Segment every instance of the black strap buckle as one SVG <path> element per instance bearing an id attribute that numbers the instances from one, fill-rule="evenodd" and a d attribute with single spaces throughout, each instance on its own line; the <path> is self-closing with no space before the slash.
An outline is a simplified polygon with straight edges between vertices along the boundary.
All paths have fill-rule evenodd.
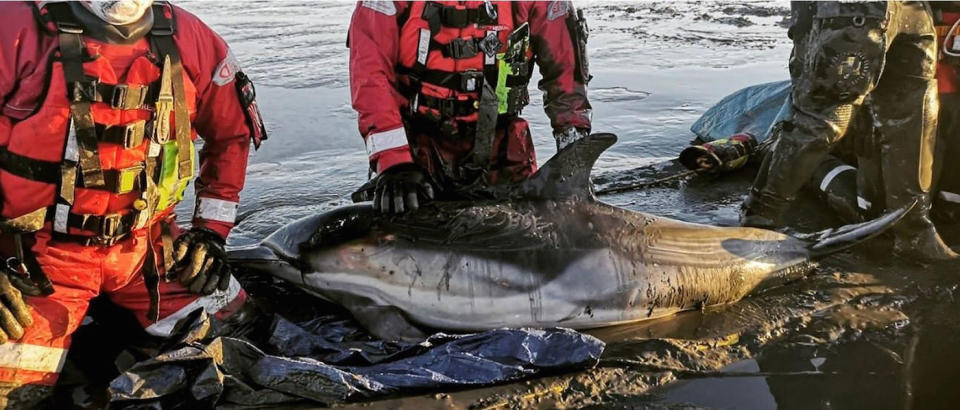
<path id="1" fill-rule="evenodd" d="M 121 146 L 125 149 L 130 149 L 141 145 L 144 139 L 152 135 L 153 121 L 140 120 L 124 125 L 107 125 L 97 124 L 95 128 L 100 141 Z"/>
<path id="2" fill-rule="evenodd" d="M 167 17 L 165 8 L 166 4 L 158 2 L 158 4 L 153 4 L 154 22 L 153 26 L 150 31 L 151 36 L 172 36 L 175 32 L 175 23 L 172 18 Z"/>
<path id="3" fill-rule="evenodd" d="M 472 71 L 467 71 L 460 74 L 460 90 L 464 92 L 473 92 L 479 90 L 482 84 L 483 78 L 483 72 L 474 70 Z"/>
<path id="4" fill-rule="evenodd" d="M 124 109 L 129 87 L 124 84 L 114 85 L 110 103 L 112 108 L 117 109 Z"/>
<path id="5" fill-rule="evenodd" d="M 148 96 L 151 92 L 151 87 L 147 86 L 132 86 L 125 84 L 112 85 L 111 89 L 110 103 L 112 108 L 126 110 L 142 108 Z"/>
<path id="6" fill-rule="evenodd" d="M 175 32 L 173 27 L 171 26 L 162 27 L 154 26 L 150 33 L 155 36 L 172 36 Z"/>
<path id="7" fill-rule="evenodd" d="M 456 59 L 472 58 L 479 53 L 477 41 L 473 39 L 468 39 L 456 38 L 446 45 L 444 52 L 445 56 Z"/>
<path id="8" fill-rule="evenodd" d="M 122 223 L 122 215 L 118 213 L 104 215 L 101 220 L 98 233 L 99 239 L 111 240 L 118 236 L 117 233 L 120 231 Z"/>
<path id="9" fill-rule="evenodd" d="M 146 121 L 142 120 L 127 125 L 124 127 L 123 138 L 123 148 L 128 149 L 138 146 L 143 142 L 145 133 Z"/>

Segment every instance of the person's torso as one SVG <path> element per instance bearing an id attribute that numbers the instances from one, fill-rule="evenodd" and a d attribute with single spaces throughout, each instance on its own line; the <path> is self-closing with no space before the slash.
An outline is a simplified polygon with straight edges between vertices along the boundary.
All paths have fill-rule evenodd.
<path id="1" fill-rule="evenodd" d="M 48 207 L 48 217 L 55 230 L 67 220 L 75 221 L 63 233 L 88 234 L 83 219 L 103 221 L 89 216 L 123 216 L 146 210 L 151 220 L 161 218 L 181 199 L 186 182 L 176 171 L 176 154 L 181 149 L 170 135 L 165 142 L 158 139 L 157 128 L 161 118 L 169 122 L 169 134 L 175 127 L 175 114 L 168 109 L 158 109 L 158 100 L 170 97 L 171 87 L 163 84 L 164 62 L 148 37 L 129 45 L 109 44 L 81 35 L 83 82 L 68 84 L 70 64 L 65 56 L 64 37 L 55 30 L 39 29 L 35 41 L 41 51 L 33 70 L 24 72 L 17 80 L 17 87 L 9 97 L 3 113 L 13 121 L 7 140 L 0 142 L 4 156 L 0 170 L 0 193 L 3 199 L 2 217 L 15 218 Z M 182 75 L 182 104 L 191 118 L 196 110 L 196 87 L 187 75 Z M 89 170 L 82 167 L 89 154 L 101 170 L 102 180 L 84 178 Z M 181 148 L 190 151 L 191 166 L 194 154 L 192 142 Z M 87 104 L 86 110 L 79 110 L 77 102 Z M 191 140 L 197 137 L 192 130 L 188 130 Z M 76 126 L 91 122 L 93 127 Z M 83 120 L 84 111 L 92 118 Z M 130 225 L 131 217 L 122 222 Z M 64 219 L 58 213 L 69 213 Z"/>
<path id="2" fill-rule="evenodd" d="M 523 73 L 506 81 L 510 73 L 501 73 L 505 65 L 500 63 L 508 51 L 512 33 L 525 22 L 516 20 L 515 7 L 522 6 L 508 2 L 459 1 L 413 2 L 401 18 L 399 58 L 399 66 L 401 90 L 409 99 L 406 109 L 436 120 L 454 118 L 460 121 L 475 121 L 477 102 L 484 79 L 496 88 L 497 84 L 526 87 L 532 53 L 528 43 L 523 51 L 526 66 Z M 527 101 L 515 101 L 515 106 L 523 105 Z"/>

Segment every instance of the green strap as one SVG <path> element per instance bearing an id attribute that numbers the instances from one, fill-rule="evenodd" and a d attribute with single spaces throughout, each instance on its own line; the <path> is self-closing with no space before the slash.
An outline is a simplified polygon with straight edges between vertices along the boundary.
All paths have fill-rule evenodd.
<path id="1" fill-rule="evenodd" d="M 192 152 L 190 152 L 190 145 L 192 141 L 190 119 L 186 104 L 183 67 L 179 52 L 173 41 L 173 34 L 175 30 L 174 22 L 162 11 L 154 14 L 155 22 L 151 35 L 160 54 L 161 58 L 169 56 L 171 62 L 172 84 L 174 99 L 174 119 L 175 135 L 178 148 L 178 178 L 183 179 L 193 178 L 193 171 Z"/>
<path id="2" fill-rule="evenodd" d="M 178 176 L 181 180 L 192 178 L 194 169 L 190 149 L 192 140 L 189 113 L 186 107 L 186 101 L 184 87 L 184 79 L 182 66 L 179 56 L 174 52 L 171 57 L 173 76 L 175 124 L 175 132 L 178 149 Z"/>

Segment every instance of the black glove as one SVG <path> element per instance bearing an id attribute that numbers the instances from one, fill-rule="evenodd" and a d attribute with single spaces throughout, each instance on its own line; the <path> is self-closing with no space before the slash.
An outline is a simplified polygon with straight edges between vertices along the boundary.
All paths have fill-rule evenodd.
<path id="1" fill-rule="evenodd" d="M 425 171 L 417 165 L 411 164 L 402 164 L 390 168 L 377 177 L 376 188 L 374 202 L 374 208 L 383 213 L 399 213 L 418 210 L 420 202 L 434 199 L 434 190 Z"/>
<path id="2" fill-rule="evenodd" d="M 0 343 L 5 343 L 9 340 L 16 340 L 21 338 L 24 333 L 24 329 L 33 325 L 33 320 L 29 309 L 23 298 L 23 294 L 14 282 L 27 284 L 30 279 L 19 277 L 17 273 L 12 272 L 7 268 L 0 272 Z"/>
<path id="3" fill-rule="evenodd" d="M 227 261 L 224 239 L 214 232 L 204 228 L 194 228 L 177 238 L 174 245 L 174 257 L 175 263 L 173 271 L 181 283 L 192 292 L 205 295 L 211 294 L 216 290 L 226 290 L 229 285 L 232 271 Z"/>

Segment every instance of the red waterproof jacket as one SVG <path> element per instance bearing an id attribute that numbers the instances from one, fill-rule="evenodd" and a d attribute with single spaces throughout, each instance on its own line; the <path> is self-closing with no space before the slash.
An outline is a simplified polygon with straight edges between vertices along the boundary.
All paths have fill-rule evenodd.
<path id="1" fill-rule="evenodd" d="M 483 72 L 485 61 L 484 53 L 477 50 L 480 40 L 492 32 L 498 36 L 501 54 L 507 44 L 507 38 L 514 29 L 528 22 L 532 55 L 543 77 L 538 87 L 545 92 L 544 106 L 556 134 L 574 128 L 582 130 L 590 130 L 590 106 L 587 98 L 585 82 L 589 80 L 583 49 L 579 49 L 569 18 L 574 10 L 568 1 L 510 2 L 457 1 L 441 2 L 390 2 L 360 1 L 354 13 L 349 32 L 351 93 L 353 107 L 358 113 L 359 130 L 365 141 L 372 170 L 379 173 L 397 164 L 413 162 L 404 126 L 404 110 L 410 110 L 410 68 L 419 62 L 432 73 L 435 80 L 447 73 Z M 424 79 L 420 99 L 426 98 L 457 102 L 475 101 L 476 95 L 469 78 L 446 76 L 448 86 L 437 86 L 435 81 Z M 443 26 L 431 28 L 422 11 L 432 3 L 444 20 Z M 476 121 L 476 115 L 452 105 L 453 116 L 465 121 Z M 489 15 L 499 15 L 491 21 L 484 21 L 482 12 L 486 9 Z M 450 54 L 467 50 L 466 55 L 456 59 Z"/>
<path id="2" fill-rule="evenodd" d="M 193 224 L 210 229 L 226 237 L 233 226 L 240 192 L 243 186 L 251 138 L 263 129 L 254 130 L 235 83 L 239 68 L 226 43 L 195 16 L 175 6 L 165 6 L 164 11 L 177 22 L 173 40 L 182 60 L 191 127 L 204 141 L 199 157 L 200 170 L 196 183 L 198 201 Z M 46 12 L 34 4 L 23 2 L 3 2 L 0 6 L 4 24 L 0 25 L 0 147 L 22 150 L 21 154 L 53 162 L 64 157 L 62 151 L 70 113 L 67 102 L 57 32 L 52 23 L 45 26 L 38 23 L 38 15 Z M 84 63 L 84 72 L 100 79 L 101 83 L 132 83 L 155 80 L 160 68 L 143 64 L 151 57 L 151 46 L 145 37 L 130 45 L 112 45 L 84 36 L 83 41 L 87 54 L 100 56 L 96 60 Z M 9 218 L 18 216 L 36 206 L 47 206 L 52 199 L 47 194 L 29 198 L 25 193 L 29 181 L 19 182 L 18 176 L 2 173 L 0 192 L 4 203 L 3 216 Z M 133 198 L 129 195 L 107 195 L 78 188 L 73 211 L 96 215 L 102 215 L 129 207 Z M 100 142 L 101 165 L 105 171 L 123 168 L 125 162 L 142 160 L 143 152 L 119 149 L 114 145 Z M 137 120 L 143 110 L 111 110 L 109 104 L 93 103 L 92 111 L 97 123 L 124 123 Z M 29 124 L 34 129 L 33 142 L 24 126 Z M 51 150 L 44 146 L 51 141 L 59 145 Z"/>

